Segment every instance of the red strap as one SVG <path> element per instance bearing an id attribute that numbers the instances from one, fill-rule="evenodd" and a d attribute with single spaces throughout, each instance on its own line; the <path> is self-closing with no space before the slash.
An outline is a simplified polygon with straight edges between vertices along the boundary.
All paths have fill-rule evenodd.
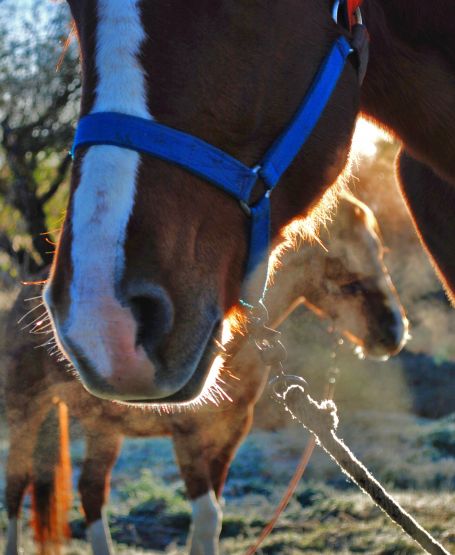
<path id="1" fill-rule="evenodd" d="M 363 2 L 363 0 L 347 0 L 348 8 L 351 13 L 355 12 L 356 9 L 360 8 Z"/>
<path id="2" fill-rule="evenodd" d="M 356 10 L 362 6 L 363 0 L 347 0 L 347 7 L 350 29 L 355 23 L 355 15 L 354 15 Z"/>

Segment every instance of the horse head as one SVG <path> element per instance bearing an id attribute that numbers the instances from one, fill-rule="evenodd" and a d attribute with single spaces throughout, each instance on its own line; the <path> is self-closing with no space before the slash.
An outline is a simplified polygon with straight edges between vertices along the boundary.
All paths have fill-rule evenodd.
<path id="1" fill-rule="evenodd" d="M 185 401 L 195 396 L 202 387 L 213 358 L 213 350 L 224 315 L 237 303 L 245 276 L 249 247 L 249 218 L 236 200 L 198 175 L 179 166 L 128 148 L 128 137 L 123 137 L 121 147 L 108 142 L 82 146 L 75 151 L 70 200 L 45 298 L 61 348 L 72 361 L 86 387 L 97 396 L 126 401 Z M 264 155 L 293 117 L 335 41 L 349 32 L 334 20 L 330 0 L 235 2 L 224 0 L 153 0 L 69 0 L 80 44 L 83 78 L 81 117 L 101 113 L 117 113 L 159 123 L 201 139 L 251 168 Z M 271 196 L 271 239 L 276 242 L 281 228 L 299 213 L 308 212 L 345 167 L 358 106 L 359 87 L 356 63 L 347 62 L 315 128 Z M 259 178 L 251 193 L 251 203 L 264 196 L 264 182 Z"/>
<path id="2" fill-rule="evenodd" d="M 387 358 L 396 354 L 402 349 L 408 337 L 408 321 L 396 290 L 384 262 L 384 249 L 377 221 L 372 211 L 363 203 L 348 194 L 343 194 L 335 220 L 328 233 L 321 233 L 321 241 L 325 240 L 328 251 L 324 256 L 323 269 L 322 293 L 314 301 L 309 297 L 309 302 L 318 306 L 332 321 L 334 326 L 353 343 L 357 346 L 357 352 L 373 358 Z"/>
<path id="3" fill-rule="evenodd" d="M 305 229 L 305 222 L 296 220 L 290 235 L 291 248 L 281 249 L 276 272 L 264 300 L 273 326 L 277 326 L 302 304 L 323 319 L 330 319 L 330 328 L 345 336 L 356 348 L 356 352 L 373 358 L 387 358 L 396 354 L 402 349 L 408 337 L 408 321 L 396 290 L 383 259 L 384 249 L 377 220 L 370 208 L 350 194 L 342 192 L 334 218 L 323 227 L 315 240 L 307 239 L 302 246 L 295 248 L 295 230 Z"/>

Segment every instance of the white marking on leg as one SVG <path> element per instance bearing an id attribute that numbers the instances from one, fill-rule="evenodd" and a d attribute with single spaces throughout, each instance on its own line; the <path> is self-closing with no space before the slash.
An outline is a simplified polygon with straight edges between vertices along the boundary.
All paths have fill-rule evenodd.
<path id="1" fill-rule="evenodd" d="M 71 286 L 71 306 L 68 321 L 64 328 L 69 339 L 89 353 L 98 372 L 106 374 L 110 371 L 109 346 L 104 343 L 109 336 L 107 327 L 124 318 L 127 311 L 115 301 L 115 278 L 122 274 L 124 263 L 124 245 L 127 225 L 134 205 L 136 178 L 140 156 L 135 152 L 111 146 L 92 146 L 86 154 L 81 167 L 81 178 L 73 199 L 72 232 L 73 236 L 72 247 L 73 280 Z M 98 12 L 96 62 L 98 81 L 94 106 L 92 112 L 115 111 L 152 119 L 147 108 L 145 78 L 138 60 L 138 54 L 145 35 L 141 22 L 138 0 L 98 0 Z M 128 324 L 135 325 L 132 316 Z"/>
<path id="2" fill-rule="evenodd" d="M 87 529 L 87 537 L 90 543 L 92 549 L 93 555 L 112 555 L 113 553 L 112 541 L 106 516 L 103 511 L 102 518 L 89 525 Z"/>
<path id="3" fill-rule="evenodd" d="M 18 555 L 19 551 L 20 537 L 20 519 L 13 518 L 8 520 L 7 537 L 7 542 L 6 546 L 5 555 Z"/>
<path id="4" fill-rule="evenodd" d="M 191 502 L 192 503 L 192 530 L 190 555 L 217 555 L 218 551 L 219 535 L 221 531 L 222 519 L 222 512 L 213 490 Z"/>

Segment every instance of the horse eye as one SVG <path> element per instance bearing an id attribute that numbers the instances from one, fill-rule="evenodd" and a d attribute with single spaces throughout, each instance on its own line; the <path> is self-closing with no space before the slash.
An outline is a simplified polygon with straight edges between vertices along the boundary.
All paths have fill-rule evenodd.
<path id="1" fill-rule="evenodd" d="M 354 295 L 363 292 L 365 289 L 363 282 L 360 280 L 354 280 L 350 282 L 340 286 L 340 291 L 341 291 L 343 295 Z"/>
<path id="2" fill-rule="evenodd" d="M 335 258 L 327 257 L 325 263 L 325 276 L 329 279 L 335 280 L 339 280 L 341 277 L 347 273 L 346 269 L 342 262 L 339 258 Z"/>

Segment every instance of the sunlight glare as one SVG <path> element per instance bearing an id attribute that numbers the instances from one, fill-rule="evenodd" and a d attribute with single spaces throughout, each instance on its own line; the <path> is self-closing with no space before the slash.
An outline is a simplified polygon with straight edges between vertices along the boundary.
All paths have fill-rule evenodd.
<path id="1" fill-rule="evenodd" d="M 355 156 L 360 156 L 373 157 L 377 152 L 377 142 L 381 140 L 390 141 L 391 139 L 389 135 L 383 130 L 377 127 L 377 126 L 363 118 L 359 118 L 357 122 L 352 142 L 352 151 Z"/>

